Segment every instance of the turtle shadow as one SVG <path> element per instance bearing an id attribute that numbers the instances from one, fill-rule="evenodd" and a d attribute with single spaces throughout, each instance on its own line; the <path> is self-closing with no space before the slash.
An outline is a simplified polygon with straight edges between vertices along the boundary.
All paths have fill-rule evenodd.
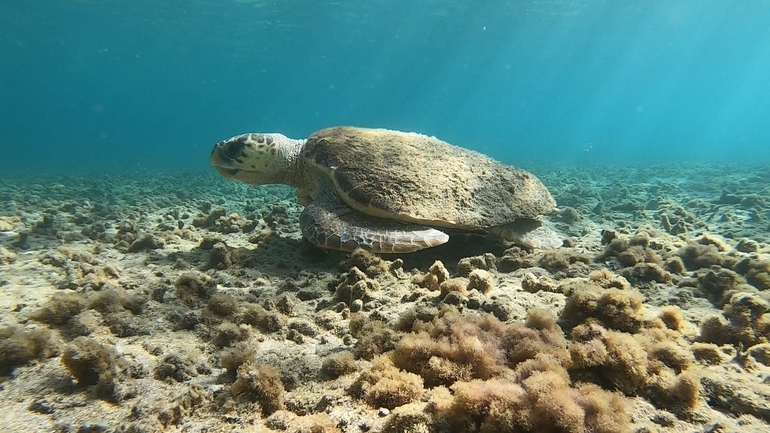
<path id="1" fill-rule="evenodd" d="M 260 271 L 270 275 L 283 278 L 294 277 L 303 272 L 324 273 L 337 273 L 346 271 L 344 265 L 351 253 L 320 248 L 303 238 L 299 240 L 289 238 L 279 237 L 269 244 L 249 251 L 254 265 Z M 491 237 L 470 233 L 453 233 L 446 244 L 411 253 L 391 254 L 378 254 L 382 259 L 392 261 L 400 258 L 403 262 L 403 268 L 409 270 L 414 269 L 424 272 L 439 259 L 447 269 L 454 270 L 463 258 L 491 253 L 497 257 L 501 256 L 507 247 Z"/>
<path id="2" fill-rule="evenodd" d="M 319 274 L 324 273 L 337 273 L 340 269 L 340 263 L 345 259 L 345 254 L 341 252 L 324 250 L 316 247 L 304 238 L 300 240 L 283 237 L 277 237 L 268 244 L 260 245 L 254 248 L 249 248 L 250 267 L 268 275 L 283 278 L 296 277 L 299 273 L 308 272 Z"/>
<path id="3" fill-rule="evenodd" d="M 227 237 L 217 237 L 208 245 L 200 245 L 188 251 L 179 251 L 167 252 L 160 250 L 151 251 L 146 262 L 166 266 L 179 270 L 195 270 L 206 273 L 221 272 L 247 280 L 261 277 L 296 278 L 299 274 L 309 272 L 319 274 L 339 271 L 339 263 L 345 258 L 344 253 L 331 254 L 315 247 L 305 240 L 300 240 L 287 237 L 275 236 L 267 243 L 242 246 L 229 246 Z M 224 248 L 216 245 L 220 243 L 224 244 Z"/>
<path id="4" fill-rule="evenodd" d="M 295 278 L 302 273 L 325 274 L 335 274 L 346 271 L 343 264 L 349 259 L 350 253 L 316 247 L 304 238 L 300 239 L 284 236 L 274 236 L 269 242 L 240 247 L 227 247 L 223 250 L 212 247 L 201 246 L 187 252 L 175 252 L 164 257 L 173 261 L 181 259 L 200 271 L 216 270 L 231 273 L 249 273 L 245 277 L 255 277 L 259 275 L 278 278 Z M 403 262 L 403 268 L 408 270 L 415 269 L 424 273 L 435 261 L 440 260 L 447 269 L 454 270 L 461 259 L 490 253 L 496 256 L 502 255 L 506 247 L 498 241 L 488 236 L 470 233 L 452 233 L 449 241 L 442 245 L 411 253 L 393 254 L 378 254 L 382 259 L 392 261 L 400 258 Z M 227 245 L 227 239 L 220 240 Z"/>
<path id="5" fill-rule="evenodd" d="M 330 253 L 317 248 L 304 239 L 299 240 L 287 237 L 276 236 L 267 243 L 261 243 L 257 245 L 228 248 L 225 257 L 221 257 L 212 249 L 208 251 L 206 260 L 200 264 L 198 268 L 207 270 L 214 269 L 232 274 L 243 274 L 244 270 L 250 276 L 274 277 L 282 279 L 295 278 L 304 273 L 322 274 L 327 273 L 335 273 L 339 271 L 339 263 L 344 259 L 344 255 L 338 252 Z"/>
<path id="6" fill-rule="evenodd" d="M 404 260 L 404 269 L 417 269 L 425 272 L 435 261 L 440 260 L 449 271 L 456 269 L 458 262 L 464 258 L 490 253 L 498 257 L 508 248 L 496 239 L 484 235 L 472 233 L 450 233 L 450 240 L 442 245 L 407 254 L 393 255 Z M 383 258 L 390 259 L 392 255 L 388 255 Z"/>

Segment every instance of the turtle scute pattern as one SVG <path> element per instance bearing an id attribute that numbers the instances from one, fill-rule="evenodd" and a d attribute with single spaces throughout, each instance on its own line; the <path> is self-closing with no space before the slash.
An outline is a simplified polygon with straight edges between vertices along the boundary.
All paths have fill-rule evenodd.
<path id="1" fill-rule="evenodd" d="M 447 228 L 480 229 L 508 223 L 520 218 L 531 218 L 554 211 L 555 202 L 543 184 L 533 175 L 525 171 L 501 164 L 482 154 L 450 145 L 434 137 L 388 130 L 339 127 L 319 131 L 310 136 L 301 154 L 306 170 L 318 170 L 317 176 L 331 178 L 340 198 L 349 206 L 367 215 Z"/>

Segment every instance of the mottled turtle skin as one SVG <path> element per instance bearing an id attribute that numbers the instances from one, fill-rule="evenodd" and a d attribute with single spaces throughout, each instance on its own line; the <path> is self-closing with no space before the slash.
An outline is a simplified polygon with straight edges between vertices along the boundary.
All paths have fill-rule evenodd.
<path id="1" fill-rule="evenodd" d="M 349 127 L 336 127 L 318 131 L 305 140 L 293 140 L 277 133 L 254 133 L 240 135 L 218 143 L 211 153 L 211 163 L 224 177 L 255 185 L 278 183 L 294 186 L 301 203 L 306 206 L 300 219 L 303 236 L 319 247 L 349 251 L 359 247 L 378 253 L 406 253 L 443 244 L 450 238 L 442 229 L 453 231 L 483 231 L 528 247 L 556 248 L 562 245 L 558 235 L 543 226 L 537 217 L 555 211 L 555 201 L 539 179 L 526 171 L 502 164 L 482 154 L 448 144 L 434 137 L 390 130 Z"/>

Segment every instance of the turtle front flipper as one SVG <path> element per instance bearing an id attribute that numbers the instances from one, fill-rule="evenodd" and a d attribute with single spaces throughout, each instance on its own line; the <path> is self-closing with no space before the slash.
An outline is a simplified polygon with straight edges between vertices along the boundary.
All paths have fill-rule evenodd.
<path id="1" fill-rule="evenodd" d="M 377 253 L 407 253 L 444 244 L 450 239 L 446 233 L 429 227 L 403 224 L 364 215 L 338 202 L 326 194 L 323 194 L 305 208 L 300 217 L 300 224 L 303 235 L 312 243 L 318 247 L 351 252 L 358 247 Z"/>

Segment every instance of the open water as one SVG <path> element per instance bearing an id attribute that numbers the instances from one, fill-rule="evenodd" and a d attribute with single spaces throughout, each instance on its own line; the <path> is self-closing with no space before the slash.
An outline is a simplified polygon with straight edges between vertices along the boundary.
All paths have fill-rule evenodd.
<path id="1" fill-rule="evenodd" d="M 170 0 L 3 0 L 0 11 L 0 170 L 11 172 L 107 172 L 111 171 L 205 169 L 213 143 L 242 132 L 280 132 L 297 139 L 334 124 L 380 127 L 421 132 L 486 153 L 505 162 L 525 166 L 533 161 L 592 163 L 763 161 L 770 159 L 770 25 L 770 2 L 759 0 L 729 1 L 715 0 L 580 1 L 438 0 L 412 1 L 380 0 Z"/>

